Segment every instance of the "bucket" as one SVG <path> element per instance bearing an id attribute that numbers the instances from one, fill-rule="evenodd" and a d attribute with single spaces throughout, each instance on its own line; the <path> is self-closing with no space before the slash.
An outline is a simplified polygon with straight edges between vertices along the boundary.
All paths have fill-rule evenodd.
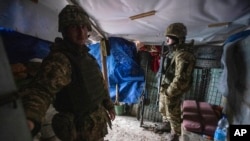
<path id="1" fill-rule="evenodd" d="M 123 115 L 125 112 L 125 105 L 123 104 L 121 105 L 115 105 L 115 111 L 116 115 Z"/>

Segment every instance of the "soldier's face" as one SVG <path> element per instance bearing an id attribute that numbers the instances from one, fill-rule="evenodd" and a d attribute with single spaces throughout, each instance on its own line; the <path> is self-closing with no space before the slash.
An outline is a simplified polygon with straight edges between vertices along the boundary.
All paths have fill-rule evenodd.
<path id="1" fill-rule="evenodd" d="M 175 42 L 176 41 L 172 39 L 167 36 L 166 39 L 166 44 L 169 45 L 173 45 Z"/>
<path id="2" fill-rule="evenodd" d="M 68 27 L 66 31 L 66 35 L 69 40 L 74 43 L 80 46 L 84 45 L 88 38 L 88 31 L 87 26 L 81 25 L 72 25 Z"/>

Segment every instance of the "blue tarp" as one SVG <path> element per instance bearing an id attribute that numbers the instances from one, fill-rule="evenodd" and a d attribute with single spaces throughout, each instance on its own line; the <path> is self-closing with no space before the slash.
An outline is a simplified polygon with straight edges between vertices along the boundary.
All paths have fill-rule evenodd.
<path id="1" fill-rule="evenodd" d="M 110 95 L 113 100 L 115 100 L 116 88 L 116 84 L 118 84 L 119 88 L 119 100 L 120 102 L 131 103 L 137 103 L 142 91 L 144 83 L 144 73 L 142 68 L 140 67 L 137 56 L 137 51 L 134 43 L 128 41 L 124 39 L 115 37 L 110 37 L 109 40 L 110 50 L 110 54 L 107 58 L 107 65 L 108 71 L 109 85 Z M 100 44 L 98 43 L 96 44 L 90 45 L 89 48 L 91 49 L 90 53 L 94 55 L 99 61 L 99 65 L 100 63 Z"/>
<path id="2" fill-rule="evenodd" d="M 250 35 L 250 30 L 244 30 L 246 31 L 242 31 L 234 34 L 230 36 L 225 40 L 224 45 L 226 45 L 228 43 L 233 42 L 239 39 L 242 39 Z"/>
<path id="3" fill-rule="evenodd" d="M 144 82 L 144 75 L 143 70 L 140 66 L 137 57 L 137 53 L 136 48 L 134 43 L 121 38 L 114 37 L 110 37 L 109 40 L 110 50 L 110 54 L 107 58 L 107 62 L 109 85 L 110 95 L 113 101 L 115 100 L 116 84 L 120 85 L 119 86 L 119 101 L 122 102 L 131 104 L 132 103 L 137 103 L 141 94 L 143 88 Z M 9 60 L 11 64 L 18 63 L 24 63 L 28 61 L 33 58 L 40 58 L 42 59 L 47 56 L 50 50 L 49 47 L 51 44 L 51 42 L 43 40 L 30 36 L 19 33 L 8 29 L 0 28 L 0 32 L 2 36 L 4 43 L 6 52 Z M 98 61 L 101 69 L 100 47 L 100 43 L 97 43 L 87 46 L 91 49 L 90 52 Z"/>
<path id="4" fill-rule="evenodd" d="M 41 40 L 37 38 L 19 33 L 12 30 L 5 29 L 0 27 L 0 33 L 1 33 L 7 55 L 11 64 L 17 63 L 21 63 L 28 62 L 30 59 L 35 58 L 40 58 L 42 59 L 47 56 L 50 50 L 49 47 L 51 43 L 47 41 Z"/>

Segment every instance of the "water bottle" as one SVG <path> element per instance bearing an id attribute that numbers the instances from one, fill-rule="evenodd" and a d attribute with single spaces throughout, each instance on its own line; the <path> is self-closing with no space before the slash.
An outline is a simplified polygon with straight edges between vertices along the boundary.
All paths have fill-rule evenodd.
<path id="1" fill-rule="evenodd" d="M 229 125 L 229 123 L 227 119 L 226 115 L 221 116 L 223 117 L 218 121 L 218 124 L 214 134 L 214 141 L 226 141 L 227 139 L 227 133 Z"/>

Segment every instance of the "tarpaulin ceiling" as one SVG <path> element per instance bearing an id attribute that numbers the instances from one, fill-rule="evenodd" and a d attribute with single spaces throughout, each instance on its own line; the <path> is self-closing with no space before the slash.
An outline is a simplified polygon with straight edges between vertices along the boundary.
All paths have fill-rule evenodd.
<path id="1" fill-rule="evenodd" d="M 0 25 L 27 34 L 47 40 L 52 41 L 54 40 L 55 36 L 60 36 L 57 31 L 57 16 L 60 11 L 66 4 L 73 3 L 80 5 L 90 16 L 93 22 L 102 32 L 107 37 L 121 37 L 130 40 L 138 40 L 147 44 L 160 44 L 164 39 L 164 31 L 168 25 L 174 22 L 182 22 L 188 27 L 188 33 L 187 40 L 194 39 L 198 43 L 204 43 L 224 40 L 229 36 L 236 32 L 243 30 L 249 26 L 250 16 L 250 0 L 165 0 L 71 0 L 40 0 L 36 3 L 29 0 L 9 0 L 4 2 L 0 3 Z M 132 20 L 131 21 L 130 17 L 144 12 L 155 11 L 154 15 Z M 96 39 L 97 34 L 91 37 Z"/>

